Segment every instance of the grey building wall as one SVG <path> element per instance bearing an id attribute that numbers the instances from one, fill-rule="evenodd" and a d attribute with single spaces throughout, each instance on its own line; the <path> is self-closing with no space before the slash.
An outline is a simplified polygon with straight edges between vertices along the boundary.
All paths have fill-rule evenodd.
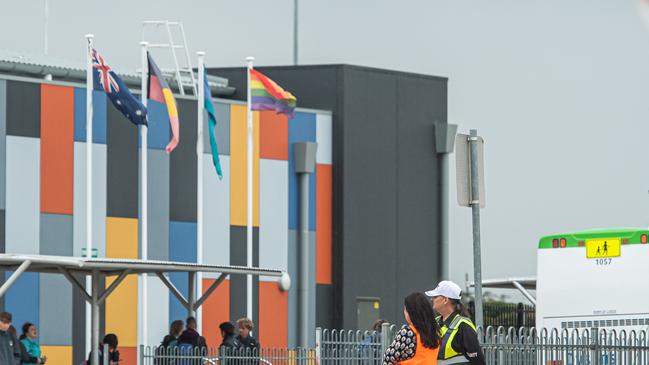
<path id="1" fill-rule="evenodd" d="M 402 298 L 413 291 L 422 291 L 429 288 L 439 279 L 440 162 L 435 152 L 433 122 L 447 122 L 447 78 L 344 65 L 272 67 L 258 69 L 298 97 L 299 107 L 333 110 L 333 286 L 318 285 L 317 294 L 316 325 L 325 327 L 357 328 L 356 301 L 357 297 L 377 297 L 381 299 L 380 316 L 392 322 L 402 323 Z M 245 69 L 239 68 L 221 69 L 208 69 L 209 73 L 228 78 L 231 85 L 237 88 L 234 99 L 246 99 Z"/>

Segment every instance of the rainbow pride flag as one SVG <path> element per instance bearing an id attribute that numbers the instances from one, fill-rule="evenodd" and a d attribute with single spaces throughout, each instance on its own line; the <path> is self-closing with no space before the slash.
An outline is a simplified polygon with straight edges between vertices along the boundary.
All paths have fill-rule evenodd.
<path id="1" fill-rule="evenodd" d="M 285 114 L 288 118 L 292 118 L 296 104 L 296 98 L 291 93 L 284 90 L 275 82 L 254 69 L 250 69 L 251 106 L 251 110 L 272 110 L 279 114 Z"/>

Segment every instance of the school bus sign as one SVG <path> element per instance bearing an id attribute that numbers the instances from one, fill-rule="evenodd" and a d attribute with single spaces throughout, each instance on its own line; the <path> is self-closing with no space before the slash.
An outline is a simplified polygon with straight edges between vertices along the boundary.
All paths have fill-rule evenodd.
<path id="1" fill-rule="evenodd" d="M 620 257 L 621 245 L 620 239 L 595 239 L 591 240 L 586 240 L 587 258 L 603 258 Z"/>

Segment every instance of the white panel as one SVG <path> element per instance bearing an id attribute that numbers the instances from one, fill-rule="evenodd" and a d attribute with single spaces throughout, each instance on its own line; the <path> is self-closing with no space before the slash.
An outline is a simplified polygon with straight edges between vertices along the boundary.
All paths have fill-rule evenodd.
<path id="1" fill-rule="evenodd" d="M 316 142 L 318 143 L 316 159 L 316 162 L 320 164 L 332 164 L 332 116 L 325 114 L 316 114 Z"/>
<path id="2" fill-rule="evenodd" d="M 147 284 L 148 300 L 148 336 L 147 345 L 152 346 L 160 344 L 164 336 L 169 333 L 169 327 L 170 323 L 169 318 L 169 291 L 157 277 L 153 276 L 148 276 Z"/>
<path id="3" fill-rule="evenodd" d="M 219 180 L 210 155 L 204 153 L 203 160 L 203 195 L 204 199 L 203 210 L 203 217 L 204 221 L 203 228 L 203 260 L 205 264 L 222 265 L 230 265 L 230 156 L 220 155 L 220 160 L 223 173 L 223 179 Z M 203 278 L 211 278 L 214 276 L 206 275 Z"/>
<path id="4" fill-rule="evenodd" d="M 93 247 L 98 249 L 97 253 L 98 257 L 105 257 L 106 229 L 106 213 L 107 209 L 106 205 L 107 187 L 107 146 L 103 144 L 93 144 L 93 154 L 92 199 Z M 82 256 L 82 249 L 86 247 L 86 145 L 82 142 L 74 142 L 74 195 L 73 218 L 73 227 L 74 246 L 73 256 Z"/>
<path id="5" fill-rule="evenodd" d="M 39 254 L 40 215 L 40 139 L 34 138 L 11 136 L 6 136 L 6 152 L 6 172 L 6 253 Z"/>
<path id="6" fill-rule="evenodd" d="M 260 159 L 260 227 L 259 260 L 260 267 L 275 269 L 288 270 L 288 161 Z"/>

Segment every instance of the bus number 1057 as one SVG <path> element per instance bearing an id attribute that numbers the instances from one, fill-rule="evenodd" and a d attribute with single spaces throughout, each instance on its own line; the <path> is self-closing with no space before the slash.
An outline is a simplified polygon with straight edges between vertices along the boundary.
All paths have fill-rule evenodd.
<path id="1" fill-rule="evenodd" d="M 612 261 L 612 259 L 610 258 L 601 258 L 594 261 L 596 261 L 596 265 L 610 265 Z"/>

